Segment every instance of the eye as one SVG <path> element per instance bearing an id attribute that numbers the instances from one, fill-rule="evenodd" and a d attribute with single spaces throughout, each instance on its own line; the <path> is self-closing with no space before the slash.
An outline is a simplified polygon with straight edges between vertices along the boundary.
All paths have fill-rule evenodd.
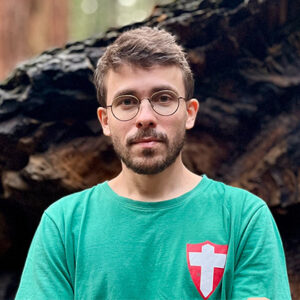
<path id="1" fill-rule="evenodd" d="M 136 106 L 140 103 L 138 101 L 134 96 L 128 95 L 123 95 L 125 96 L 120 96 L 115 99 L 113 105 L 114 107 L 118 107 L 126 109 L 131 107 Z"/>
<path id="2" fill-rule="evenodd" d="M 160 95 L 159 100 L 159 102 L 163 102 L 162 103 L 170 101 L 171 99 L 170 95 L 166 94 L 162 94 L 164 95 Z"/>
<path id="3" fill-rule="evenodd" d="M 171 91 L 163 91 L 153 94 L 153 95 L 151 99 L 154 105 L 155 104 L 162 105 L 166 105 L 171 104 L 177 101 L 177 97 L 176 94 Z"/>

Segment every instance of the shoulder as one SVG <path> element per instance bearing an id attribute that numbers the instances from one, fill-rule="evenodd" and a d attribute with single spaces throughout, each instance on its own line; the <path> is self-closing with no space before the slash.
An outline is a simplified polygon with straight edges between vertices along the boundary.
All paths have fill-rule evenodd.
<path id="1" fill-rule="evenodd" d="M 90 209 L 96 202 L 100 203 L 103 198 L 102 194 L 103 192 L 103 186 L 107 183 L 102 183 L 92 187 L 66 196 L 58 200 L 52 204 L 45 210 L 44 214 L 54 221 L 59 221 L 61 218 L 66 219 L 72 219 L 76 218 L 81 215 L 85 211 Z"/>
<path id="2" fill-rule="evenodd" d="M 251 236 L 253 239 L 257 239 L 268 234 L 275 233 L 277 236 L 277 230 L 276 225 L 270 210 L 264 200 L 252 193 L 244 189 L 228 185 L 214 180 L 210 180 L 211 183 L 208 189 L 211 193 L 215 195 L 214 198 L 218 198 L 218 203 L 219 207 L 222 207 L 223 216 L 226 221 L 224 224 L 228 225 L 227 229 L 232 241 L 240 241 L 240 239 Z M 276 238 L 275 241 L 279 240 L 281 238 Z"/>
<path id="3" fill-rule="evenodd" d="M 216 198 L 218 198 L 221 203 L 229 212 L 234 211 L 246 212 L 253 213 L 263 207 L 267 207 L 265 201 L 256 195 L 244 189 L 237 187 L 231 186 L 222 182 L 210 179 L 207 178 L 210 184 L 209 185 L 207 191 Z"/>

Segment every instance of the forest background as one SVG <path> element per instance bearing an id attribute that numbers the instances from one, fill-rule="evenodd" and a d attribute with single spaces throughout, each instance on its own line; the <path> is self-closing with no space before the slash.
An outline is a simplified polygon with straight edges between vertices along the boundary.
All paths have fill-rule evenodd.
<path id="1" fill-rule="evenodd" d="M 93 35 L 101 34 L 111 27 L 120 27 L 130 23 L 142 21 L 151 14 L 154 6 L 174 2 L 174 0 L 42 0 L 11 0 L 7 1 L 3 0 L 0 3 L 0 81 L 4 80 L 17 65 L 23 61 L 39 54 L 45 50 L 54 47 L 62 47 L 67 43 L 87 38 Z"/>

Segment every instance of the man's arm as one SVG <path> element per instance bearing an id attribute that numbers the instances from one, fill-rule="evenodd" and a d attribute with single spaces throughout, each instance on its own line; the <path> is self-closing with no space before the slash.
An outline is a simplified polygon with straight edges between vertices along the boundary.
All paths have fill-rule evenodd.
<path id="1" fill-rule="evenodd" d="M 16 299 L 24 300 L 27 299 L 73 299 L 73 290 L 67 265 L 64 244 L 58 228 L 52 219 L 45 213 L 36 232 L 29 251 L 23 272 L 19 288 L 17 292 Z"/>
<path id="2" fill-rule="evenodd" d="M 267 206 L 263 206 L 252 216 L 247 225 L 243 230 L 239 244 L 236 253 L 235 271 L 233 288 L 232 299 L 258 299 L 287 300 L 291 299 L 288 280 L 284 253 L 280 236 L 276 224 Z"/>

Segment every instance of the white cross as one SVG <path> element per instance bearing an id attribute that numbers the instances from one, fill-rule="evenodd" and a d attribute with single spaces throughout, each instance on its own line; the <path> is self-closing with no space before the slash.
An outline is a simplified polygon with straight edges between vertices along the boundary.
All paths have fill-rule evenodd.
<path id="1" fill-rule="evenodd" d="M 200 291 L 201 289 L 202 294 L 206 297 L 210 294 L 213 289 L 213 284 L 214 268 L 224 268 L 226 260 L 226 254 L 215 253 L 212 245 L 207 244 L 202 247 L 202 252 L 189 252 L 190 266 L 201 266 Z"/>

